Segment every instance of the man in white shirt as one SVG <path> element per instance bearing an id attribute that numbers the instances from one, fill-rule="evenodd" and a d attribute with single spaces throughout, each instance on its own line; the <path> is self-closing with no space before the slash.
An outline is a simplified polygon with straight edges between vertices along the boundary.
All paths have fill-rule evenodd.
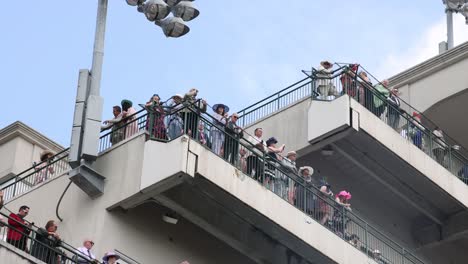
<path id="1" fill-rule="evenodd" d="M 249 142 L 251 142 L 254 146 L 260 143 L 264 146 L 264 150 L 266 147 L 266 143 L 262 138 L 263 132 L 262 128 L 256 128 L 254 131 L 254 136 L 250 136 L 249 138 Z"/>
<path id="2" fill-rule="evenodd" d="M 89 263 L 88 261 L 99 263 L 99 261 L 97 261 L 95 256 L 91 251 L 92 246 L 93 248 L 94 242 L 90 239 L 85 239 L 83 243 L 83 247 L 81 247 L 77 248 L 78 253 L 82 256 L 80 256 L 77 258 L 76 263 L 80 264 L 81 263 Z M 83 258 L 86 257 L 86 260 Z"/>

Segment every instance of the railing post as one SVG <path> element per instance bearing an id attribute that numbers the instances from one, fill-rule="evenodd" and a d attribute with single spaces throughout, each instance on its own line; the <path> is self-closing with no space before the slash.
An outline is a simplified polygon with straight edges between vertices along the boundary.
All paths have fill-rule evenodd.
<path id="1" fill-rule="evenodd" d="M 304 192 L 303 193 L 303 209 L 306 214 L 307 214 L 307 189 L 305 185 L 305 181 L 302 182 L 304 183 L 303 188 Z"/>
<path id="2" fill-rule="evenodd" d="M 281 109 L 280 108 L 280 95 L 278 92 L 277 101 L 277 110 Z"/>
<path id="3" fill-rule="evenodd" d="M 405 262 L 405 250 L 402 246 L 402 258 L 401 256 L 402 262 L 400 263 L 404 264 Z"/>
<path id="4" fill-rule="evenodd" d="M 448 151 L 448 167 L 449 171 L 453 173 L 452 170 L 453 164 L 452 166 L 453 161 L 452 156 L 452 150 L 451 146 L 447 145 Z"/>
<path id="5" fill-rule="evenodd" d="M 366 254 L 369 258 L 369 251 L 370 247 L 369 249 L 368 238 L 368 225 L 366 221 L 365 226 L 365 242 Z"/>

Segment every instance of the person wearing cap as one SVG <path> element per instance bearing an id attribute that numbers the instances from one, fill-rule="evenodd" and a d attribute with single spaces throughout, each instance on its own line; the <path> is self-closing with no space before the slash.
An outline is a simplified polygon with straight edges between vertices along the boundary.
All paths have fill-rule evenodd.
<path id="1" fill-rule="evenodd" d="M 328 96 L 335 95 L 333 82 L 332 84 L 331 79 L 331 78 L 333 70 L 333 64 L 326 60 L 320 62 L 320 65 L 317 72 L 316 73 L 317 80 L 316 84 L 317 86 L 317 90 L 320 95 L 318 98 L 324 100 L 328 99 Z"/>
<path id="2" fill-rule="evenodd" d="M 239 141 L 243 136 L 243 129 L 237 125 L 237 121 L 239 117 L 237 113 L 233 113 L 229 119 L 226 123 L 225 129 L 226 135 L 227 133 L 224 143 L 224 148 L 223 146 L 224 151 L 223 155 L 225 160 L 226 160 L 232 164 L 236 164 L 239 152 Z"/>
<path id="3" fill-rule="evenodd" d="M 197 138 L 197 128 L 199 120 L 199 115 L 206 112 L 207 108 L 207 102 L 202 99 L 198 99 L 197 96 L 199 91 L 195 88 L 191 88 L 185 95 L 183 99 L 183 102 L 186 107 L 190 107 L 190 109 L 186 109 L 184 117 L 184 122 L 186 125 L 185 130 L 187 134 L 193 138 Z"/>
<path id="4" fill-rule="evenodd" d="M 83 246 L 78 248 L 77 249 L 77 256 L 75 260 L 77 264 L 86 264 L 90 262 L 95 263 L 99 263 L 99 262 L 96 258 L 96 257 L 91 251 L 92 247 L 94 246 L 94 242 L 90 239 L 86 238 L 83 242 Z"/>
<path id="5" fill-rule="evenodd" d="M 145 105 L 145 107 L 148 112 L 148 117 L 146 121 L 146 128 L 150 135 L 152 139 L 167 140 L 166 128 L 164 120 L 165 116 L 165 111 L 161 102 L 158 94 L 154 94 L 150 99 Z"/>
<path id="6" fill-rule="evenodd" d="M 41 152 L 40 157 L 40 162 L 36 167 L 35 165 L 36 174 L 34 180 L 34 185 L 41 183 L 45 181 L 52 176 L 55 172 L 54 168 L 50 164 L 53 160 L 54 153 L 49 150 L 45 150 Z M 34 165 L 36 164 L 35 162 Z"/>
<path id="7" fill-rule="evenodd" d="M 114 118 L 109 120 L 106 120 L 102 123 L 105 125 L 101 126 L 101 131 L 108 130 L 106 129 L 112 128 L 112 131 L 110 140 L 113 146 L 124 139 L 124 134 L 125 128 L 121 128 L 124 124 L 125 123 L 121 120 L 123 119 L 122 110 L 120 106 L 113 106 L 113 112 Z"/>
<path id="8" fill-rule="evenodd" d="M 212 107 L 213 113 L 213 124 L 216 125 L 211 127 L 211 134 L 212 144 L 211 148 L 216 155 L 221 156 L 225 140 L 224 129 L 228 119 L 229 106 L 225 105 L 220 103 L 221 104 L 216 104 Z"/>
<path id="9" fill-rule="evenodd" d="M 168 119 L 168 131 L 169 139 L 174 139 L 181 135 L 183 132 L 183 120 L 182 116 L 186 114 L 182 111 L 180 111 L 183 107 L 182 101 L 183 99 L 182 95 L 178 94 L 176 94 L 170 99 L 172 99 L 169 105 L 168 109 L 170 112 Z"/>
<path id="10" fill-rule="evenodd" d="M 138 125 L 136 121 L 136 115 L 135 117 L 136 111 L 133 107 L 133 102 L 127 99 L 125 99 L 121 101 L 123 121 L 127 124 L 125 128 L 125 138 L 129 138 L 138 132 Z"/>
<path id="11" fill-rule="evenodd" d="M 282 164 L 286 169 L 287 171 L 293 173 L 291 174 L 297 175 L 299 171 L 298 170 L 296 166 L 297 153 L 294 151 L 289 151 L 286 155 L 286 157 L 282 159 Z"/>
<path id="12" fill-rule="evenodd" d="M 120 256 L 114 252 L 107 252 L 103 257 L 103 263 L 106 264 L 116 264 L 118 259 L 120 259 Z"/>

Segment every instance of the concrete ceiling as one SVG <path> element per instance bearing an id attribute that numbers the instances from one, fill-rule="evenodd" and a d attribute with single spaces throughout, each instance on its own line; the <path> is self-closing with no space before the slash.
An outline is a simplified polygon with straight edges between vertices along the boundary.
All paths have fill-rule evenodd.
<path id="1" fill-rule="evenodd" d="M 435 104 L 425 111 L 425 115 L 437 125 L 442 128 L 442 130 L 465 148 L 468 149 L 468 88 Z"/>

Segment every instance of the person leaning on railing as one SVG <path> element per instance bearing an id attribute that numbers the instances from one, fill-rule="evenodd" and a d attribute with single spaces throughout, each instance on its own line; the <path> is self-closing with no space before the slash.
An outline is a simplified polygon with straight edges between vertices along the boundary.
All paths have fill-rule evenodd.
<path id="1" fill-rule="evenodd" d="M 443 166 L 446 167 L 445 161 L 445 157 L 448 151 L 448 146 L 445 142 L 444 136 L 442 130 L 438 127 L 436 127 L 433 132 L 434 138 L 432 145 L 432 151 L 435 157 L 437 162 Z"/>
<path id="2" fill-rule="evenodd" d="M 61 259 L 62 255 L 59 251 L 58 247 L 60 246 L 61 240 L 60 236 L 57 232 L 57 226 L 54 220 L 50 220 L 46 223 L 45 228 L 39 228 L 36 232 L 35 240 L 32 244 L 31 249 L 31 255 L 44 262 L 50 264 L 56 264 L 61 263 Z"/>
<path id="3" fill-rule="evenodd" d="M 390 94 L 389 85 L 389 81 L 387 80 L 383 80 L 382 82 L 378 84 L 374 87 L 377 94 L 375 94 L 373 98 L 374 106 L 373 111 L 372 111 L 376 116 L 380 118 L 380 117 L 385 110 L 386 109 L 386 105 L 384 101 Z"/>
<path id="4" fill-rule="evenodd" d="M 161 102 L 158 94 L 154 94 L 150 99 L 145 105 L 145 108 L 148 112 L 148 117 L 146 121 L 146 128 L 150 135 L 154 139 L 167 140 L 166 128 L 164 120 L 165 116 L 165 110 Z"/>
<path id="5" fill-rule="evenodd" d="M 121 101 L 123 122 L 124 121 L 127 125 L 125 127 L 125 138 L 129 138 L 138 132 L 138 123 L 133 121 L 136 119 L 135 113 L 136 115 L 136 111 L 134 107 L 133 109 L 133 102 L 127 99 L 125 99 Z"/>
<path id="6" fill-rule="evenodd" d="M 350 64 L 349 66 L 344 69 L 342 74 L 340 78 L 344 92 L 345 93 L 352 97 L 354 97 L 357 95 L 357 91 L 356 76 L 358 70 L 359 64 Z"/>
<path id="7" fill-rule="evenodd" d="M 91 251 L 92 247 L 94 246 L 94 242 L 92 240 L 88 238 L 84 240 L 83 245 L 82 247 L 77 248 L 77 255 L 72 259 L 78 264 L 87 264 L 91 262 L 92 263 L 99 263 L 99 262 L 96 258 L 96 257 Z"/>
<path id="8" fill-rule="evenodd" d="M 316 73 L 317 81 L 316 83 L 317 87 L 317 92 L 320 94 L 319 99 L 326 100 L 330 96 L 337 96 L 336 88 L 331 81 L 332 71 L 333 73 L 333 64 L 329 61 L 326 60 L 321 62 L 319 67 Z"/>
<path id="9" fill-rule="evenodd" d="M 53 160 L 54 154 L 52 151 L 48 150 L 43 150 L 40 156 L 40 164 L 36 166 L 35 167 L 35 171 L 36 169 L 37 173 L 34 180 L 34 185 L 35 185 L 47 180 L 52 175 L 55 173 L 53 166 L 50 166 L 50 164 Z"/>
<path id="10" fill-rule="evenodd" d="M 177 94 L 173 96 L 172 96 L 171 100 L 167 109 L 169 113 L 168 116 L 167 126 L 168 128 L 168 133 L 169 139 L 174 139 L 181 135 L 183 132 L 184 126 L 183 128 L 183 123 L 184 117 L 183 119 L 184 112 L 179 112 L 179 110 L 183 108 L 183 106 L 182 102 L 183 98 L 181 94 Z"/>
<path id="11" fill-rule="evenodd" d="M 239 150 L 239 141 L 244 135 L 243 129 L 237 125 L 237 121 L 239 117 L 237 113 L 233 113 L 227 122 L 226 121 L 225 132 L 231 136 L 226 136 L 224 142 L 224 159 L 232 164 L 236 164 L 238 156 Z"/>
<path id="12" fill-rule="evenodd" d="M 195 108 L 191 110 L 184 110 L 185 114 L 183 115 L 184 123 L 187 127 L 184 128 L 188 135 L 193 138 L 197 138 L 197 128 L 199 120 L 199 115 L 206 112 L 207 108 L 207 102 L 202 99 L 198 99 L 197 96 L 199 91 L 195 88 L 191 88 L 184 96 L 183 101 L 183 105 Z"/>
<path id="13" fill-rule="evenodd" d="M 28 236 L 31 230 L 32 223 L 27 223 L 24 219 L 28 214 L 30 209 L 28 206 L 24 205 L 19 208 L 18 214 L 12 213 L 9 216 L 8 223 L 12 228 L 8 228 L 7 238 L 6 242 L 12 245 L 19 249 L 28 252 L 27 244 Z"/>
<path id="14" fill-rule="evenodd" d="M 110 141 L 113 145 L 116 144 L 124 139 L 124 134 L 125 128 L 122 127 L 124 123 L 123 118 L 122 110 L 120 106 L 113 106 L 113 112 L 114 118 L 112 119 L 107 120 L 103 121 L 104 126 L 101 126 L 101 131 L 107 130 L 108 129 L 112 127 L 112 129 Z"/>

